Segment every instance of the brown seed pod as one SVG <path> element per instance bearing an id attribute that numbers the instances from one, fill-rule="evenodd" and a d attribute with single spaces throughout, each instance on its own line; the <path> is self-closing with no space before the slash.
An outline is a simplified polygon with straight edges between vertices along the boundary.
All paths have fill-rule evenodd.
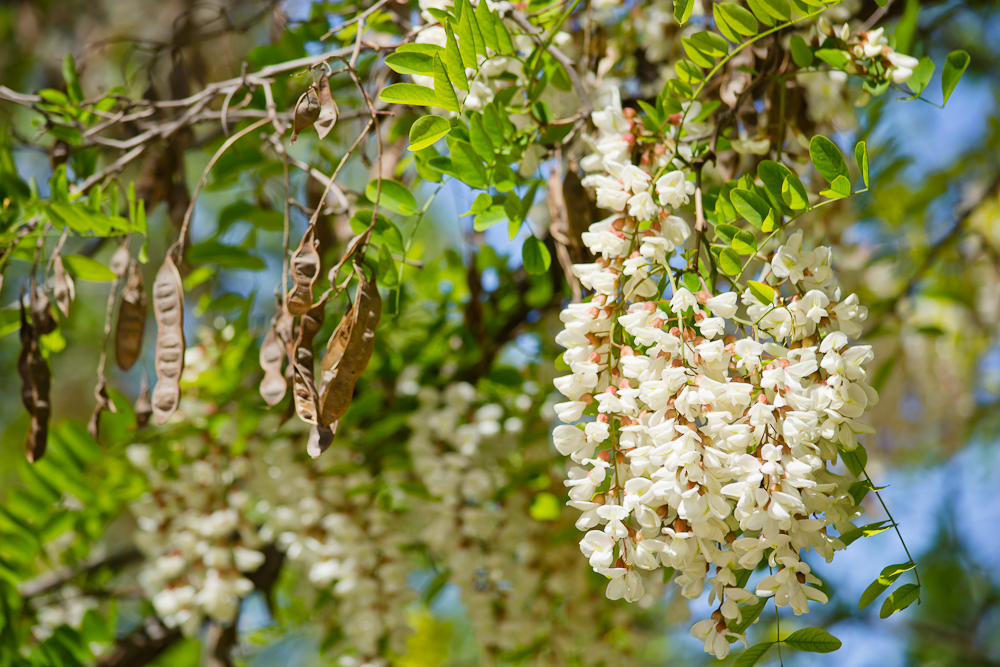
<path id="1" fill-rule="evenodd" d="M 312 427 L 310 431 L 310 435 L 307 444 L 307 452 L 312 458 L 316 458 L 321 454 L 328 449 L 333 440 L 336 429 L 336 422 L 331 427 L 324 424 L 317 424 Z"/>
<path id="2" fill-rule="evenodd" d="M 139 394 L 133 406 L 136 416 L 136 424 L 137 428 L 142 428 L 146 426 L 152 414 L 153 410 L 150 398 L 150 392 L 147 374 L 144 369 L 142 377 Z"/>
<path id="3" fill-rule="evenodd" d="M 319 115 L 315 123 L 318 136 L 322 139 L 332 130 L 339 116 L 339 111 L 336 103 L 332 96 L 327 75 L 325 74 L 318 80 L 318 99 L 320 107 Z"/>
<path id="4" fill-rule="evenodd" d="M 265 401 L 269 406 L 273 406 L 280 402 L 285 394 L 287 386 L 282 369 L 282 363 L 284 356 L 284 346 L 278 337 L 276 329 L 276 322 L 273 322 L 262 343 L 259 357 L 261 366 L 264 371 L 264 376 L 260 385 L 260 392 Z"/>
<path id="5" fill-rule="evenodd" d="M 112 257 L 109 267 L 112 272 L 120 278 L 123 277 L 128 270 L 132 261 L 127 244 L 120 245 Z"/>
<path id="6" fill-rule="evenodd" d="M 331 94 L 327 75 L 323 74 L 316 85 L 310 87 L 297 101 L 293 114 L 293 132 L 291 136 L 291 143 L 295 142 L 299 133 L 315 124 L 318 135 L 322 139 L 331 131 L 337 120 L 339 113 L 337 105 Z"/>
<path id="7" fill-rule="evenodd" d="M 71 276 L 66 272 L 60 255 L 56 255 L 53 261 L 53 293 L 58 307 L 64 316 L 68 317 L 70 305 L 75 298 L 75 284 Z"/>
<path id="8" fill-rule="evenodd" d="M 115 335 L 115 356 L 117 365 L 123 370 L 127 371 L 133 366 L 140 355 L 148 309 L 141 271 L 137 263 L 132 260 L 126 285 L 122 292 Z"/>
<path id="9" fill-rule="evenodd" d="M 40 287 L 36 292 L 30 306 L 33 329 L 36 335 L 43 335 L 51 333 L 57 328 L 57 322 L 52 313 L 49 300 Z"/>
<path id="10" fill-rule="evenodd" d="M 20 312 L 21 321 L 19 335 L 21 346 L 17 367 L 19 375 L 22 381 L 21 398 L 24 405 L 29 414 L 34 414 L 34 395 L 31 383 L 29 359 L 32 351 L 32 346 L 38 346 L 34 339 L 34 332 L 28 319 L 26 310 L 22 301 Z"/>
<path id="11" fill-rule="evenodd" d="M 346 345 L 339 359 L 331 367 L 329 373 L 325 374 L 320 404 L 322 422 L 331 425 L 338 421 L 346 411 L 353 397 L 354 385 L 370 361 L 374 345 L 375 331 L 381 315 L 382 302 L 374 281 L 368 281 L 364 273 L 357 271 L 360 282 L 353 310 L 355 319 Z"/>
<path id="12" fill-rule="evenodd" d="M 39 320 L 34 317 L 36 312 L 42 314 L 41 319 L 44 320 L 44 313 L 51 319 L 47 298 L 40 307 L 41 298 L 32 299 L 32 323 L 30 326 L 22 308 L 21 339 L 23 345 L 18 367 L 22 380 L 22 400 L 32 417 L 31 425 L 26 437 L 25 448 L 27 459 L 32 463 L 40 459 L 45 452 L 50 411 L 49 397 L 51 376 L 48 364 L 41 352 L 38 343 Z"/>
<path id="13" fill-rule="evenodd" d="M 154 313 L 157 324 L 157 332 L 154 365 L 157 376 L 157 382 L 152 394 L 153 411 L 158 424 L 164 424 L 178 407 L 180 396 L 179 382 L 183 369 L 185 344 L 183 330 L 183 289 L 180 277 L 172 258 L 168 255 L 156 277 L 152 288 Z"/>
<path id="14" fill-rule="evenodd" d="M 351 336 L 353 329 L 358 318 L 354 313 L 363 314 L 367 320 L 367 307 L 358 308 L 353 303 L 343 317 L 337 328 L 331 336 L 327 344 L 320 366 L 322 371 L 329 371 L 339 362 L 343 355 Z"/>
<path id="15" fill-rule="evenodd" d="M 299 332 L 294 348 L 293 365 L 293 397 L 298 417 L 308 423 L 316 424 L 317 407 L 316 403 L 317 393 L 314 376 L 314 363 L 313 340 L 322 327 L 325 315 L 325 297 L 300 319 Z"/>
<path id="16" fill-rule="evenodd" d="M 316 88 L 311 86 L 307 91 L 300 96 L 295 106 L 293 114 L 293 130 L 290 141 L 293 145 L 297 138 L 299 132 L 310 127 L 319 119 L 320 113 L 320 104 Z"/>
<path id="17" fill-rule="evenodd" d="M 99 438 L 99 428 L 101 412 L 105 410 L 117 415 L 117 409 L 114 404 L 110 399 L 107 391 L 105 378 L 101 374 L 95 387 L 95 393 L 96 403 L 87 427 L 88 431 L 96 442 Z"/>
<path id="18" fill-rule="evenodd" d="M 310 228 L 303 237 L 299 247 L 293 255 L 291 261 L 291 269 L 295 284 L 287 299 L 287 311 L 294 316 L 303 316 L 313 307 L 312 292 L 313 286 L 319 274 L 321 262 L 320 256 L 315 246 L 313 230 Z"/>

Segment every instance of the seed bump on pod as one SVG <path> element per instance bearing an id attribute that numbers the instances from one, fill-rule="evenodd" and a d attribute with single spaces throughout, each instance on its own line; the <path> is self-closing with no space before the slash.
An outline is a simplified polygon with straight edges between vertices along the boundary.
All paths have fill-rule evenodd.
<path id="1" fill-rule="evenodd" d="M 169 254 L 156 276 L 152 289 L 154 313 L 158 328 L 157 332 L 154 365 L 157 376 L 157 381 L 152 394 L 153 411 L 158 424 L 164 424 L 176 410 L 180 399 L 180 378 L 183 370 L 185 345 L 183 330 L 183 288 L 177 268 Z"/>

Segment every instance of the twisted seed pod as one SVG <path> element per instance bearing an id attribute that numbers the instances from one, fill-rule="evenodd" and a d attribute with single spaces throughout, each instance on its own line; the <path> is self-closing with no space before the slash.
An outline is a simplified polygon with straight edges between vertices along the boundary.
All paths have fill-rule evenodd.
<path id="1" fill-rule="evenodd" d="M 336 429 L 336 422 L 332 427 L 324 424 L 317 424 L 312 427 L 310 431 L 310 435 L 307 444 L 307 452 L 312 458 L 316 458 L 329 447 L 333 440 Z"/>
<path id="2" fill-rule="evenodd" d="M 180 396 L 179 380 L 183 369 L 185 344 L 183 330 L 183 290 L 180 277 L 172 258 L 168 255 L 156 277 L 152 288 L 154 313 L 158 328 L 157 332 L 154 365 L 158 377 L 152 396 L 153 411 L 158 424 L 164 424 L 178 407 Z"/>
<path id="3" fill-rule="evenodd" d="M 316 399 L 317 393 L 314 376 L 314 363 L 313 340 L 322 327 L 325 315 L 325 297 L 300 319 L 299 332 L 294 348 L 293 385 L 293 396 L 297 415 L 305 422 L 315 424 L 317 412 Z"/>
<path id="4" fill-rule="evenodd" d="M 321 401 L 321 421 L 332 426 L 346 411 L 352 399 L 355 383 L 370 361 L 374 346 L 375 330 L 380 319 L 382 302 L 374 281 L 369 282 L 363 274 L 359 272 L 360 284 L 353 310 L 354 321 L 352 325 L 349 338 L 339 359 L 332 363 L 329 372 L 324 374 Z"/>
<path id="5" fill-rule="evenodd" d="M 276 329 L 276 323 L 272 323 L 261 345 L 259 358 L 261 366 L 265 373 L 260 385 L 260 392 L 265 401 L 269 406 L 273 406 L 280 402 L 286 393 L 287 385 L 282 370 L 282 363 L 284 356 L 284 347 L 278 337 Z"/>
<path id="6" fill-rule="evenodd" d="M 56 255 L 53 261 L 53 293 L 58 307 L 64 316 L 68 316 L 70 306 L 75 297 L 75 284 L 71 276 L 66 272 L 60 255 Z"/>
<path id="7" fill-rule="evenodd" d="M 313 305 L 312 288 L 319 274 L 321 261 L 320 256 L 315 247 L 313 230 L 309 229 L 304 235 L 298 248 L 291 259 L 291 270 L 295 284 L 287 299 L 287 311 L 294 316 L 301 316 L 306 314 Z"/>
<path id="8" fill-rule="evenodd" d="M 37 345 L 34 340 L 34 332 L 28 319 L 26 310 L 22 301 L 20 311 L 20 326 L 19 335 L 21 347 L 17 365 L 19 375 L 22 381 L 21 394 L 22 402 L 29 414 L 34 415 L 34 395 L 31 384 L 29 359 L 33 345 Z"/>
<path id="9" fill-rule="evenodd" d="M 47 321 L 52 319 L 47 300 L 36 299 L 32 304 L 32 334 L 29 341 L 25 364 L 31 395 L 31 409 L 32 419 L 25 443 L 26 456 L 31 463 L 35 462 L 43 456 L 46 448 L 50 406 L 49 400 L 51 375 L 49 367 L 39 348 L 37 335 L 39 331 L 48 326 Z M 22 399 L 25 392 L 22 387 Z"/>
<path id="10" fill-rule="evenodd" d="M 49 299 L 40 288 L 35 292 L 35 297 L 31 302 L 31 317 L 33 324 L 33 329 L 36 335 L 43 335 L 51 333 L 57 328 L 57 321 L 52 314 Z"/>
<path id="11" fill-rule="evenodd" d="M 127 371 L 134 365 L 140 355 L 145 325 L 148 309 L 141 272 L 133 259 L 130 266 L 128 280 L 122 294 L 115 334 L 115 355 L 117 365 L 123 370 Z"/>
<path id="12" fill-rule="evenodd" d="M 320 366 L 322 371 L 330 371 L 341 359 L 349 341 L 357 319 L 355 313 L 359 312 L 353 303 L 343 317 L 337 328 L 331 336 L 327 344 Z M 365 318 L 367 318 L 367 312 L 364 312 Z"/>

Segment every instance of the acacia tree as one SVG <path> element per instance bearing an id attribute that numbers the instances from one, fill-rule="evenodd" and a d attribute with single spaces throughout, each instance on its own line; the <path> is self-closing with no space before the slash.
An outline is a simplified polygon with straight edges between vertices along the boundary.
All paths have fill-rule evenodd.
<path id="1" fill-rule="evenodd" d="M 194 84 L 180 43 L 173 43 L 168 95 L 135 84 L 86 91 L 72 53 L 62 63 L 63 85 L 29 93 L 0 86 L 11 119 L 0 158 L 6 342 L 15 352 L 26 419 L 17 484 L 0 507 L 0 664 L 135 665 L 175 659 L 199 637 L 210 664 L 231 664 L 254 654 L 250 640 L 281 643 L 305 626 L 319 633 L 319 650 L 345 664 L 615 664 L 654 659 L 652 638 L 694 600 L 708 598 L 708 614 L 682 623 L 719 660 L 744 644 L 740 666 L 786 651 L 830 652 L 842 643 L 820 626 L 781 630 L 782 609 L 805 615 L 832 596 L 820 563 L 862 538 L 900 529 L 866 468 L 881 391 L 927 317 L 914 293 L 960 237 L 975 237 L 963 269 L 989 294 L 999 275 L 990 227 L 998 188 L 986 160 L 947 235 L 925 245 L 890 288 L 856 284 L 843 234 L 893 174 L 850 128 L 857 107 L 948 102 L 971 59 L 962 48 L 938 56 L 918 34 L 917 9 L 815 0 L 646 3 L 379 2 L 367 6 L 315 4 L 309 18 L 289 23 L 279 6 L 183 12 L 173 33 L 193 42 L 274 22 L 271 43 L 247 52 L 241 68 Z M 59 359 L 84 317 L 75 292 L 86 281 L 108 285 L 99 342 L 84 356 L 97 368 L 93 412 L 86 426 L 52 413 Z M 885 592 L 883 619 L 922 599 L 920 571 L 905 544 L 906 562 L 886 565 L 858 602 L 863 609 Z M 992 317 L 975 328 L 941 332 L 940 359 L 973 335 L 989 341 Z M 456 629 L 430 611 L 457 590 L 468 616 Z M 48 153 L 47 188 L 16 159 L 30 146 Z M 462 216 L 460 245 L 441 220 Z M 886 356 L 852 341 L 882 337 Z M 884 520 L 860 520 L 876 502 Z M 167 46 L 152 47 L 151 74 Z"/>

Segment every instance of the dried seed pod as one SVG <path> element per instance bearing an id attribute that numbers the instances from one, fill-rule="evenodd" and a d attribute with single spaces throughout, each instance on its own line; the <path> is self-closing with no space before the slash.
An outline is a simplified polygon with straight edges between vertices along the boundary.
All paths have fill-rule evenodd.
<path id="1" fill-rule="evenodd" d="M 284 356 L 284 346 L 278 337 L 276 329 L 276 322 L 273 322 L 262 343 L 259 357 L 261 366 L 264 371 L 264 376 L 260 385 L 260 392 L 265 401 L 269 406 L 273 406 L 280 402 L 285 394 L 287 386 L 282 369 L 282 363 Z"/>
<path id="2" fill-rule="evenodd" d="M 132 261 L 127 244 L 120 245 L 112 257 L 109 267 L 112 272 L 119 277 L 123 277 L 128 270 Z"/>
<path id="3" fill-rule="evenodd" d="M 18 366 L 22 381 L 22 399 L 32 417 L 31 425 L 26 437 L 25 450 L 29 462 L 34 462 L 40 459 L 45 452 L 50 411 L 49 395 L 51 375 L 47 362 L 41 353 L 38 343 L 38 321 L 34 316 L 36 312 L 45 311 L 51 319 L 47 299 L 43 308 L 38 308 L 39 298 L 32 300 L 32 325 L 27 325 L 27 319 L 22 308 L 22 325 L 21 338 L 23 346 Z"/>
<path id="4" fill-rule="evenodd" d="M 316 458 L 321 454 L 328 449 L 333 440 L 336 429 L 336 423 L 332 427 L 324 424 L 316 424 L 311 428 L 309 438 L 307 444 L 307 452 L 311 458 Z"/>
<path id="5" fill-rule="evenodd" d="M 325 74 L 319 79 L 318 86 L 318 100 L 320 107 L 319 114 L 315 124 L 318 136 L 322 139 L 332 130 L 339 116 L 339 111 L 336 103 L 332 96 L 327 75 Z"/>
<path id="6" fill-rule="evenodd" d="M 295 106 L 293 114 L 293 130 L 290 141 L 293 145 L 297 138 L 299 132 L 310 127 L 319 119 L 320 113 L 320 104 L 316 88 L 311 86 L 298 100 Z"/>
<path id="7" fill-rule="evenodd" d="M 88 431 L 95 441 L 99 439 L 99 430 L 100 416 L 101 412 L 107 410 L 113 414 L 117 414 L 117 409 L 114 404 L 109 398 L 106 387 L 106 380 L 101 374 L 95 387 L 95 393 L 96 403 L 87 427 Z"/>
<path id="8" fill-rule="evenodd" d="M 157 376 L 157 381 L 152 396 L 153 410 L 158 424 L 164 424 L 178 407 L 180 396 L 179 381 L 183 370 L 185 345 L 183 330 L 183 289 L 180 277 L 172 258 L 168 255 L 157 275 L 152 288 L 154 313 L 158 328 L 157 332 L 154 364 Z"/>
<path id="9" fill-rule="evenodd" d="M 305 422 L 315 424 L 317 412 L 316 398 L 317 394 L 314 377 L 314 361 L 313 342 L 315 337 L 321 329 L 325 315 L 325 299 L 322 299 L 301 318 L 293 355 L 293 397 L 298 416 Z"/>
<path id="10" fill-rule="evenodd" d="M 142 428 L 147 425 L 153 411 L 152 404 L 150 398 L 150 392 L 147 373 L 144 370 L 141 381 L 140 390 L 139 394 L 133 406 L 136 416 L 136 424 L 137 428 Z"/>
<path id="11" fill-rule="evenodd" d="M 52 314 L 49 299 L 40 288 L 36 291 L 34 299 L 31 300 L 31 317 L 33 325 L 33 329 L 36 335 L 43 335 L 51 333 L 57 328 L 57 321 Z"/>
<path id="12" fill-rule="evenodd" d="M 28 318 L 26 309 L 22 301 L 20 312 L 20 326 L 19 335 L 21 346 L 17 367 L 19 375 L 22 381 L 21 398 L 24 405 L 29 414 L 34 414 L 34 395 L 31 383 L 29 358 L 32 352 L 32 347 L 38 345 L 34 340 L 34 332 Z"/>
<path id="13" fill-rule="evenodd" d="M 312 288 L 320 272 L 320 256 L 315 246 L 313 230 L 310 228 L 304 235 L 298 248 L 291 259 L 291 269 L 295 284 L 287 299 L 287 311 L 294 316 L 304 315 L 312 308 L 313 302 Z"/>
<path id="14" fill-rule="evenodd" d="M 75 284 L 71 276 L 66 272 L 60 255 L 56 255 L 53 262 L 53 292 L 57 306 L 64 316 L 68 317 L 70 305 L 75 298 Z"/>
<path id="15" fill-rule="evenodd" d="M 127 371 L 134 365 L 140 355 L 148 309 L 141 271 L 136 261 L 132 260 L 126 285 L 122 292 L 115 335 L 115 354 L 116 362 L 121 369 Z"/>
<path id="16" fill-rule="evenodd" d="M 352 304 L 343 317 L 337 328 L 331 336 L 327 344 L 320 366 L 321 370 L 328 371 L 338 364 L 342 357 L 349 341 L 356 321 L 355 313 L 361 312 Z M 367 318 L 367 310 L 364 314 Z"/>
<path id="17" fill-rule="evenodd" d="M 375 331 L 381 315 L 382 302 L 374 281 L 370 281 L 359 271 L 360 282 L 354 307 L 354 322 L 346 345 L 339 359 L 324 378 L 321 400 L 321 421 L 332 426 L 345 413 L 352 399 L 355 383 L 370 361 L 374 345 Z"/>

